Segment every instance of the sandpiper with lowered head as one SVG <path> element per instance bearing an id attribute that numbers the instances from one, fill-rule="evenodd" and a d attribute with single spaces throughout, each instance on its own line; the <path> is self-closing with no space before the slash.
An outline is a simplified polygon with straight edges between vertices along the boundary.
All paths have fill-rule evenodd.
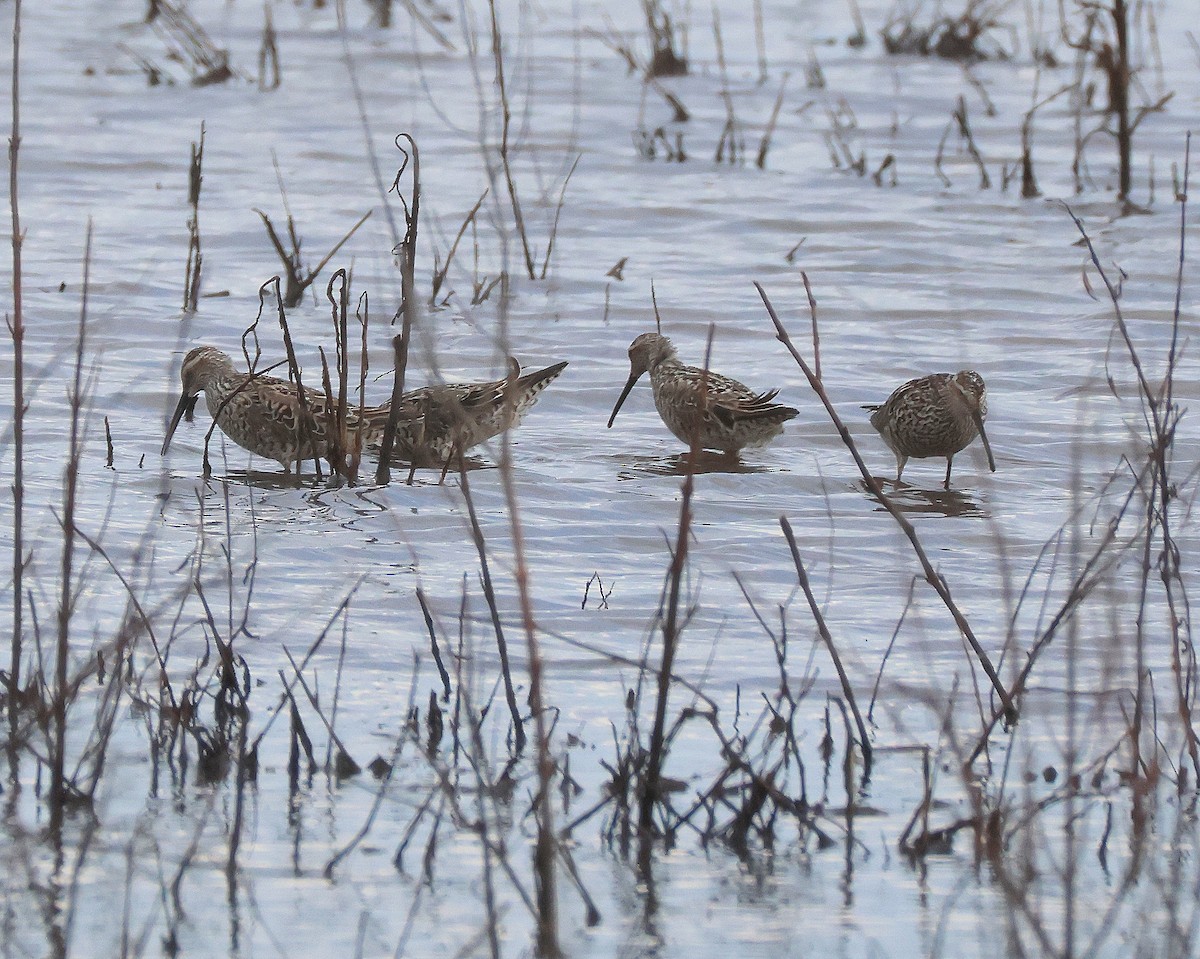
<path id="1" fill-rule="evenodd" d="M 909 381 L 897 388 L 883 404 L 863 406 L 871 412 L 870 421 L 896 456 L 897 466 L 896 483 L 900 482 L 904 467 L 908 458 L 947 457 L 947 465 L 944 486 L 948 490 L 953 456 L 968 446 L 978 434 L 981 438 L 991 471 L 996 471 L 995 462 L 984 427 L 988 409 L 984 379 L 976 372 L 969 369 L 954 374 L 938 373 Z"/>

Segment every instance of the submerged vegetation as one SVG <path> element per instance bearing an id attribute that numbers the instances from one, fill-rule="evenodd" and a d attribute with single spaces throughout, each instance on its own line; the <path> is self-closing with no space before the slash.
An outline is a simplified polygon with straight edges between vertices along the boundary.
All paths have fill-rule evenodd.
<path id="1" fill-rule="evenodd" d="M 387 302 L 390 416 L 374 465 L 354 424 L 365 408 L 372 337 L 368 292 L 348 261 L 324 286 L 333 338 L 301 326 L 318 277 L 373 214 L 334 200 L 315 232 L 330 251 L 309 269 L 276 159 L 285 231 L 255 207 L 254 236 L 283 270 L 258 288 L 260 308 L 279 322 L 245 327 L 240 343 L 253 370 L 286 366 L 289 384 L 321 390 L 331 415 L 313 476 L 295 482 L 237 471 L 214 457 L 174 464 L 190 481 L 135 486 L 148 518 L 140 540 L 112 530 L 116 498 L 97 508 L 85 447 L 104 359 L 93 348 L 94 262 L 105 239 L 84 226 L 72 349 L 36 401 L 63 430 L 55 482 L 30 484 L 23 226 L 21 0 L 14 0 L 10 150 L 12 411 L 4 442 L 11 507 L 10 657 L 0 673 L 3 955 L 297 953 L 316 927 L 328 934 L 310 955 L 471 955 L 694 954 L 671 939 L 671 920 L 700 889 L 710 909 L 683 920 L 699 937 L 721 922 L 725 885 L 731 876 L 798 917 L 787 883 L 836 860 L 840 903 L 848 914 L 862 863 L 883 856 L 883 882 L 953 883 L 922 955 L 1194 955 L 1200 946 L 1198 667 L 1190 625 L 1198 481 L 1186 359 L 1190 136 L 1175 168 L 1174 217 L 1147 218 L 1162 259 L 1179 259 L 1174 288 L 1143 294 L 1172 305 L 1150 318 L 1126 309 L 1131 288 L 1106 229 L 1153 204 L 1154 178 L 1137 179 L 1136 132 L 1172 95 L 1146 96 L 1137 54 L 1158 44 L 1150 13 L 1117 0 L 1062 6 L 1061 45 L 1076 55 L 1069 83 L 1048 82 L 1058 58 L 1035 36 L 1018 46 L 1005 3 L 904 7 L 877 29 L 885 53 L 1032 67 L 1031 107 L 1002 130 L 977 76 L 955 95 L 906 142 L 860 120 L 812 48 L 793 52 L 808 78 L 803 106 L 768 63 L 763 4 L 752 5 L 755 56 L 734 49 L 714 7 L 713 62 L 700 66 L 691 6 L 639 0 L 626 23 L 575 27 L 624 60 L 639 88 L 634 152 L 689 166 L 638 165 L 672 178 L 704 164 L 718 185 L 747 167 L 747 137 L 758 134 L 757 170 L 807 136 L 836 168 L 893 188 L 954 192 L 952 139 L 985 190 L 1020 180 L 1023 201 L 1042 195 L 1032 169 L 1035 119 L 1060 108 L 1077 202 L 1058 217 L 1078 242 L 1083 289 L 1104 306 L 1106 400 L 1124 409 L 1129 435 L 1122 458 L 1101 466 L 1076 448 L 1065 513 L 1029 562 L 989 517 L 1001 591 L 989 605 L 964 600 L 976 564 L 945 543 L 982 509 L 954 490 L 930 494 L 876 477 L 842 413 L 844 389 L 817 316 L 822 277 L 763 263 L 764 280 L 742 279 L 756 328 L 794 360 L 812 433 L 838 437 L 836 462 L 872 536 L 892 544 L 869 583 L 901 611 L 882 656 L 864 655 L 855 603 L 800 521 L 802 491 L 773 513 L 750 570 L 727 561 L 742 604 L 709 616 L 700 554 L 719 537 L 720 516 L 697 520 L 700 489 L 747 467 L 706 455 L 698 437 L 653 478 L 672 518 L 659 543 L 657 604 L 639 624 L 610 619 L 622 570 L 598 569 L 582 588 L 581 619 L 539 597 L 539 554 L 565 517 L 587 524 L 592 490 L 562 482 L 563 503 L 529 505 L 530 476 L 506 431 L 488 452 L 494 471 L 463 455 L 395 469 L 396 420 L 427 318 L 464 317 L 511 354 L 514 302 L 554 283 L 584 146 L 539 127 L 538 73 L 519 31 L 530 11 L 487 0 L 447 13 L 431 3 L 372 3 L 370 32 L 407 16 L 442 57 L 462 59 L 477 97 L 478 201 L 453 209 L 422 174 L 419 129 L 398 134 L 396 172 L 388 189 L 357 70 L 361 41 L 338 4 L 338 50 L 368 151 L 397 277 L 369 293 Z M 397 516 L 394 541 L 347 557 L 318 535 L 293 562 L 319 564 L 325 621 L 304 620 L 300 593 L 260 548 L 260 533 L 282 501 L 353 531 L 373 513 Z M 210 121 L 191 147 L 181 340 L 208 337 L 205 280 L 216 256 L 209 224 L 217 204 Z M 249 83 L 183 4 L 153 0 L 145 16 L 196 85 Z M 952 689 L 895 672 L 898 646 L 929 635 L 962 651 Z M 709 669 L 728 633 L 758 638 L 771 667 L 715 683 Z M 287 93 L 289 46 L 267 7 L 257 97 Z M 455 515 L 461 538 L 432 544 L 452 558 L 427 572 L 413 543 L 434 511 Z M 604 279 L 606 344 L 610 293 L 631 260 L 618 252 Z M 293 339 L 319 347 L 320 374 L 304 374 Z M 624 530 L 603 512 L 589 537 L 619 541 Z M 1089 162 L 1116 174 L 1110 205 L 1089 171 Z M 372 556 L 343 591 L 332 571 Z M 871 52 L 853 3 L 855 56 Z M 166 69 L 139 53 L 139 69 L 156 84 Z M 651 93 L 668 105 L 670 119 L 651 121 Z M 1092 144 L 1104 133 L 1118 146 L 1106 160 Z M 1010 453 L 997 474 L 1028 466 Z M 711 652 L 685 661 L 689 643 Z"/>

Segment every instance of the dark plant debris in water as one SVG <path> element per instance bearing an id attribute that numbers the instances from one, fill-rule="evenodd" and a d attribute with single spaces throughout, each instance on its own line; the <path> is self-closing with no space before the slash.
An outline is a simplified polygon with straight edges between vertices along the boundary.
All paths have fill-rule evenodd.
<path id="1" fill-rule="evenodd" d="M 999 17 L 1011 6 L 1006 0 L 968 0 L 962 12 L 956 16 L 943 13 L 940 5 L 933 5 L 917 0 L 916 4 L 902 3 L 893 10 L 881 32 L 882 45 L 888 53 L 939 57 L 950 60 L 973 61 L 1010 58 L 1010 53 L 996 40 L 996 33 L 1005 29 Z"/>

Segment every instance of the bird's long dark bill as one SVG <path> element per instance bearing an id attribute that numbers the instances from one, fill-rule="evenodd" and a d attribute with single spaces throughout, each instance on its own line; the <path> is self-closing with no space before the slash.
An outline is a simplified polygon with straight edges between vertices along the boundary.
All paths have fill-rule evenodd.
<path id="1" fill-rule="evenodd" d="M 984 427 L 982 418 L 975 414 L 974 418 L 979 433 L 987 456 L 989 467 L 992 472 L 996 472 L 996 467 L 993 455 Z"/>
<path id="2" fill-rule="evenodd" d="M 631 374 L 620 395 L 614 407 L 607 425 L 610 429 L 620 409 L 629 394 L 639 378 L 639 375 Z"/>
<path id="3" fill-rule="evenodd" d="M 185 394 L 180 398 L 169 424 L 161 451 L 161 455 L 166 455 L 174 433 L 180 421 L 185 415 L 188 422 L 192 422 L 194 409 L 200 395 L 189 396 Z"/>

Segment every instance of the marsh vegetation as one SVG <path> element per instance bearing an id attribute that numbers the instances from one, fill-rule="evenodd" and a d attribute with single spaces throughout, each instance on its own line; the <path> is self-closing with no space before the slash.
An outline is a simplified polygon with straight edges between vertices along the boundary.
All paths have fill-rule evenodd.
<path id="1" fill-rule="evenodd" d="M 11 539 L 1 692 L 0 955 L 582 956 L 586 955 L 1193 956 L 1200 947 L 1198 676 L 1189 614 L 1198 556 L 1194 242 L 1189 125 L 1200 112 L 1200 56 L 1183 3 L 773 3 L 317 2 L 84 4 L 8 2 L 10 264 L 0 514 Z M 321 391 L 338 416 L 318 457 L 297 478 L 223 440 L 202 414 L 159 455 L 186 350 L 205 343 Z M 689 357 L 768 389 L 799 413 L 772 445 L 733 462 L 678 443 L 639 388 L 606 430 L 634 336 L 660 326 Z M 364 450 L 353 414 L 428 383 L 504 377 L 510 355 L 531 366 L 571 361 L 519 430 L 432 468 Z M 862 413 L 907 378 L 965 367 L 987 378 L 994 474 L 977 446 L 957 456 L 948 490 L 940 461 L 912 461 L 894 484 L 893 459 Z"/>

